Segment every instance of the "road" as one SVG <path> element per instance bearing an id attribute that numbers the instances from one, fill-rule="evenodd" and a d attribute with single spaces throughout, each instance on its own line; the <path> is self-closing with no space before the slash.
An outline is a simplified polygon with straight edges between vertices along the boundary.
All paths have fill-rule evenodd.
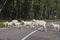
<path id="1" fill-rule="evenodd" d="M 44 30 L 42 31 L 42 30 L 37 30 L 38 28 L 35 29 L 31 29 L 31 28 L 20 28 L 20 29 L 19 28 L 4 29 L 4 30 L 0 30 L 0 40 L 20 40 L 27 36 L 28 34 L 29 36 L 25 40 L 60 40 L 60 31 L 59 32 L 55 32 L 54 30 L 48 30 L 48 32 L 46 32 Z M 48 29 L 50 29 L 50 27 L 52 27 L 52 25 L 46 24 L 50 26 L 47 26 Z M 35 30 L 37 30 L 36 32 L 34 32 Z M 33 31 L 34 33 L 32 33 Z M 31 35 L 29 35 L 30 33 Z M 53 28 L 52 28 L 53 29 Z M 32 33 L 32 34 L 31 33 Z"/>
<path id="2" fill-rule="evenodd" d="M 58 34 L 55 32 L 50 32 L 52 31 L 46 32 L 37 31 L 37 32 L 27 38 L 26 40 L 60 40 Z"/>
<path id="3" fill-rule="evenodd" d="M 0 40 L 21 40 L 21 38 L 22 38 L 34 30 L 28 29 L 23 29 L 25 28 L 21 29 L 17 29 L 13 28 L 12 29 L 8 29 L 0 30 Z"/>

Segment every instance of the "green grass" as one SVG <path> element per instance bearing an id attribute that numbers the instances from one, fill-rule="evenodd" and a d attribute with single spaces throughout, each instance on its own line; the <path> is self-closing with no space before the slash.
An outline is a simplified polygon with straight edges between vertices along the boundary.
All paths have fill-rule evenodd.
<path id="1" fill-rule="evenodd" d="M 0 22 L 0 28 L 3 28 L 4 27 L 3 22 Z"/>
<path id="2" fill-rule="evenodd" d="M 60 19 L 53 19 L 49 20 L 45 20 L 45 21 L 50 22 L 60 22 Z"/>

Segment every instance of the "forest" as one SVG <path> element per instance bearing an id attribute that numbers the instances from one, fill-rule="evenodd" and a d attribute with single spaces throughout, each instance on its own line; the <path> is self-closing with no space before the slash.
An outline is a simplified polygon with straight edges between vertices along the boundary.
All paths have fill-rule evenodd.
<path id="1" fill-rule="evenodd" d="M 15 19 L 22 20 L 26 20 L 37 19 L 41 20 L 42 19 L 60 19 L 60 0 L 0 0 L 0 19 L 5 20 L 11 20 Z"/>

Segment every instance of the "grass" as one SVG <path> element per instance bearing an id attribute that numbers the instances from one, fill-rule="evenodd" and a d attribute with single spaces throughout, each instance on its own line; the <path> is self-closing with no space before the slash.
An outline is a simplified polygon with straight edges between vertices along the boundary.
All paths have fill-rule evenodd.
<path id="1" fill-rule="evenodd" d="M 0 22 L 0 28 L 3 28 L 4 27 L 3 22 Z"/>
<path id="2" fill-rule="evenodd" d="M 60 19 L 55 19 L 47 20 L 47 19 L 44 21 L 51 22 L 60 22 Z"/>

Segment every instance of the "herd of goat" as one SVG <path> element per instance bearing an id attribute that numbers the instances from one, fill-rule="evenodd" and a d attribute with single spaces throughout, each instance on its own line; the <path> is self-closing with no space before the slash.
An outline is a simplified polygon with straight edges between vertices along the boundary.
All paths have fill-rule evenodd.
<path id="1" fill-rule="evenodd" d="M 43 26 L 44 30 L 47 32 L 46 24 L 47 22 L 43 20 L 36 20 L 34 19 L 30 21 L 23 21 L 23 19 L 20 23 L 18 20 L 13 20 L 10 22 L 7 21 L 2 23 L 6 26 L 5 27 L 9 26 L 7 27 L 21 27 L 28 26 L 32 28 L 38 27 L 39 25 L 39 27 Z M 60 28 L 60 25 L 56 24 L 52 22 L 51 24 L 52 24 L 55 30 L 56 30 L 57 27 L 58 29 L 57 28 L 58 32 Z"/>

